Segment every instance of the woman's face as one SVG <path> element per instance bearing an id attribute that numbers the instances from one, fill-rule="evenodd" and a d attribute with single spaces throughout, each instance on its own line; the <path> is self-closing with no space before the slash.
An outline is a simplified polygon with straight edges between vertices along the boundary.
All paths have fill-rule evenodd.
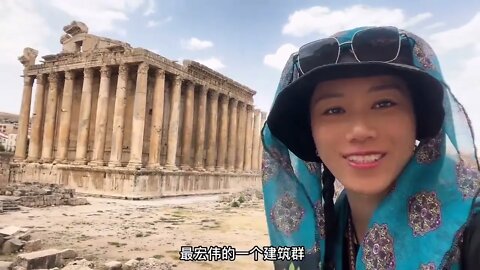
<path id="1" fill-rule="evenodd" d="M 334 80 L 318 83 L 311 99 L 311 120 L 312 134 L 320 157 L 324 163 L 349 192 L 353 192 L 365 195 L 379 195 L 387 192 L 413 154 L 416 135 L 416 125 L 413 105 L 406 83 L 399 77 L 388 75 Z"/>

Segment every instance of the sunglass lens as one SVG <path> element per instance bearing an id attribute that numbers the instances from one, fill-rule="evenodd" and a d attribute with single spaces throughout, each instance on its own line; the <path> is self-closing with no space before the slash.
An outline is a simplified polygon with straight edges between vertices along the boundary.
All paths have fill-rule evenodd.
<path id="1" fill-rule="evenodd" d="M 357 33 L 352 40 L 352 46 L 357 57 L 360 62 L 365 61 L 379 61 L 384 62 L 393 60 L 396 58 L 399 51 L 400 42 L 399 41 L 400 37 L 397 29 L 393 27 L 381 27 L 379 28 L 374 28 L 365 30 Z"/>
<path id="2" fill-rule="evenodd" d="M 300 48 L 298 56 L 299 60 L 300 67 L 303 73 L 306 73 L 317 67 L 328 64 L 331 64 L 336 62 L 338 58 L 339 50 L 339 46 L 337 40 L 333 38 L 326 38 L 307 44 Z"/>

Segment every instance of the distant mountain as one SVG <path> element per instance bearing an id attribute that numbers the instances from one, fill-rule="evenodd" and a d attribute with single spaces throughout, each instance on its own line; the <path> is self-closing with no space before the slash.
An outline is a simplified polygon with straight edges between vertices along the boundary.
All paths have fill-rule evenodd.
<path id="1" fill-rule="evenodd" d="M 18 122 L 19 119 L 19 115 L 15 114 L 8 113 L 4 112 L 0 112 L 0 122 L 6 122 L 4 121 L 11 122 Z"/>

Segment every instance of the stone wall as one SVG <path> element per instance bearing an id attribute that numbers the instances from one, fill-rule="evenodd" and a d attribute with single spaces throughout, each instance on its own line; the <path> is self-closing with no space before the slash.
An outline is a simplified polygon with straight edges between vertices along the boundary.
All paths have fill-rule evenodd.
<path id="1" fill-rule="evenodd" d="M 10 166 L 9 164 L 13 156 L 13 153 L 6 152 L 2 152 L 1 154 L 0 152 L 0 187 L 5 186 L 7 185 L 9 178 L 9 174 Z"/>

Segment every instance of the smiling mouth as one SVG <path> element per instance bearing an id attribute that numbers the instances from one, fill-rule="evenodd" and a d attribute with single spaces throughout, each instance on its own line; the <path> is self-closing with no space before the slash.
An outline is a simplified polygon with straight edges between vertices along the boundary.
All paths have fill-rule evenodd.
<path id="1" fill-rule="evenodd" d="M 366 164 L 375 163 L 382 159 L 386 154 L 384 153 L 379 153 L 377 154 L 356 155 L 349 155 L 345 157 L 349 162 L 359 164 Z"/>

